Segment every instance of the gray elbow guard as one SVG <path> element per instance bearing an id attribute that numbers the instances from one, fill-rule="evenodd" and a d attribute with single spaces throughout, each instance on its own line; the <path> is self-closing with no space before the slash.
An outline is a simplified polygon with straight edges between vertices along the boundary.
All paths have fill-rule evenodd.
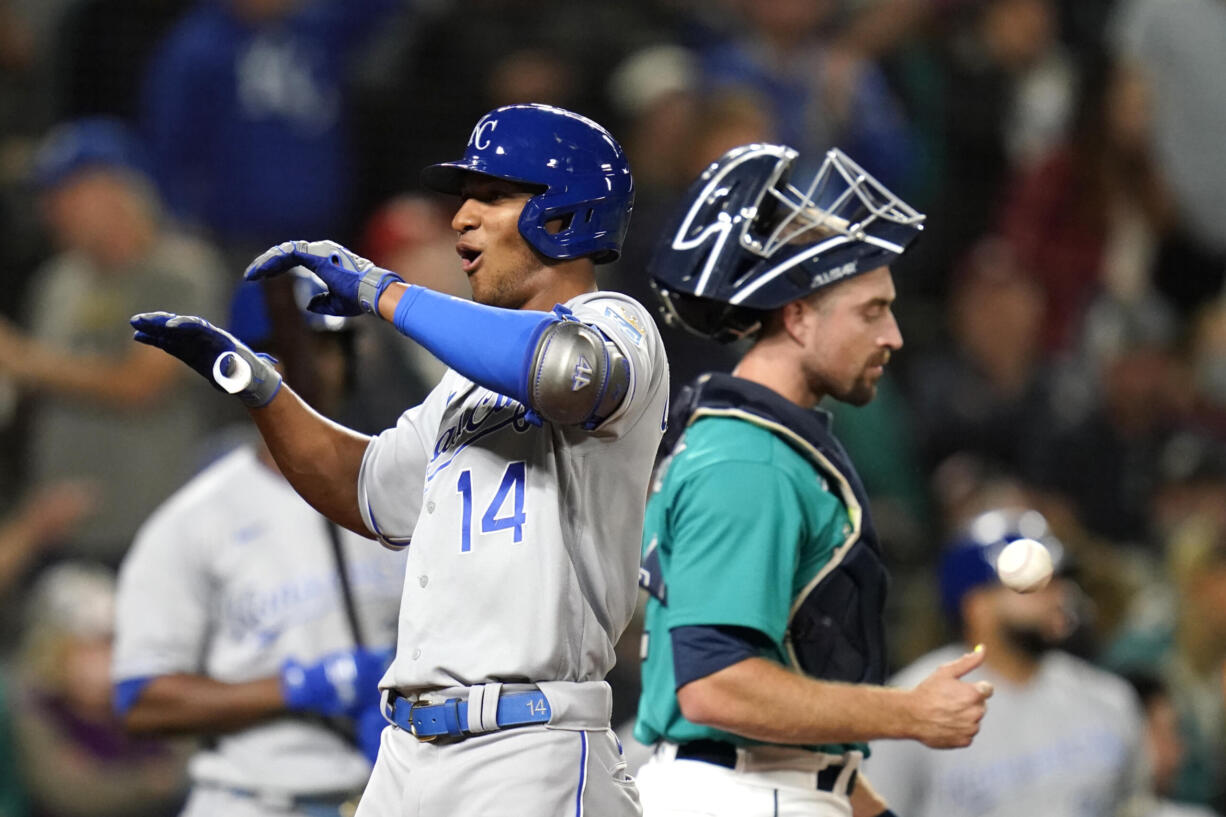
<path id="1" fill-rule="evenodd" d="M 629 363 L 618 347 L 606 339 L 598 329 L 576 321 L 568 320 L 558 322 L 546 328 L 539 338 L 532 365 L 530 388 L 531 407 L 546 420 L 561 425 L 580 425 L 593 429 L 614 412 L 626 395 L 629 382 Z"/>

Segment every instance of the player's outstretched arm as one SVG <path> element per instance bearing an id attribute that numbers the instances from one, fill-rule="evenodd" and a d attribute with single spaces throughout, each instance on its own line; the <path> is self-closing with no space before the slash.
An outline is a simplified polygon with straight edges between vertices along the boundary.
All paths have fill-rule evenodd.
<path id="1" fill-rule="evenodd" d="M 676 695 L 685 719 L 757 740 L 787 744 L 809 744 L 868 741 L 878 739 L 914 739 L 936 749 L 968 746 L 978 731 L 992 688 L 984 682 L 970 683 L 959 679 L 982 663 L 983 652 L 972 652 L 939 668 L 912 691 L 874 685 L 837 683 L 812 679 L 762 658 L 749 658 L 682 686 Z"/>
<path id="2" fill-rule="evenodd" d="M 243 278 L 250 281 L 273 277 L 287 272 L 297 267 L 304 267 L 316 275 L 326 284 L 328 291 L 314 296 L 308 305 L 308 309 L 319 314 L 342 316 L 354 316 L 366 313 L 376 313 L 379 298 L 390 284 L 396 282 L 403 283 L 403 279 L 393 272 L 379 267 L 335 242 L 326 240 L 310 242 L 301 240 L 281 243 L 264 252 L 248 265 Z"/>
<path id="3" fill-rule="evenodd" d="M 301 265 L 323 279 L 329 291 L 312 299 L 307 308 L 320 314 L 353 315 L 374 311 L 459 373 L 490 390 L 513 398 L 550 422 L 594 428 L 614 413 L 628 393 L 629 363 L 614 344 L 608 341 L 599 330 L 578 321 L 560 306 L 552 312 L 504 309 L 478 304 L 405 284 L 401 278 L 331 241 L 294 241 L 275 246 L 255 259 L 244 274 L 249 281 L 279 275 Z"/>
<path id="4" fill-rule="evenodd" d="M 183 361 L 221 391 L 236 395 L 248 408 L 281 472 L 307 502 L 331 520 L 361 535 L 371 537 L 359 513 L 357 493 L 358 472 L 369 438 L 339 425 L 313 410 L 284 384 L 272 358 L 255 352 L 229 333 L 198 317 L 158 312 L 133 316 L 134 340 L 161 349 Z"/>

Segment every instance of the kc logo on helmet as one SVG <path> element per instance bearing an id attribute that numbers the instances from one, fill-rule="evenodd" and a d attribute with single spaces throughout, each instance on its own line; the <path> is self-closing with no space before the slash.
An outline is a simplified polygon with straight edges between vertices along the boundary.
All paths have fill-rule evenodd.
<path id="1" fill-rule="evenodd" d="M 496 128 L 498 123 L 498 119 L 491 119 L 487 116 L 481 119 L 475 127 L 470 137 L 469 144 L 479 150 L 484 150 L 490 146 L 490 136 Z"/>

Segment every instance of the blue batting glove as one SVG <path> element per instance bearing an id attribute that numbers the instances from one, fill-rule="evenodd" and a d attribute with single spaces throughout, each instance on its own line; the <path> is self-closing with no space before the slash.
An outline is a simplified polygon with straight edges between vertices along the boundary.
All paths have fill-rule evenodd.
<path id="1" fill-rule="evenodd" d="M 247 407 L 258 408 L 271 401 L 281 386 L 282 378 L 274 366 L 276 359 L 264 354 L 257 354 L 231 334 L 201 318 L 193 316 L 182 316 L 167 312 L 153 312 L 134 315 L 129 322 L 135 329 L 134 340 L 159 348 L 180 359 L 204 377 L 218 389 L 238 396 Z"/>
<path id="2" fill-rule="evenodd" d="M 290 658 L 282 666 L 280 677 L 283 696 L 287 707 L 292 710 L 308 711 L 327 716 L 347 715 L 354 718 L 365 708 L 379 704 L 378 683 L 390 663 L 392 655 L 391 650 L 377 650 L 355 649 L 333 653 L 312 664 L 304 664 Z"/>
<path id="3" fill-rule="evenodd" d="M 299 266 L 304 267 L 317 275 L 328 286 L 328 292 L 314 296 L 306 307 L 311 311 L 320 314 L 339 316 L 351 316 L 375 312 L 379 297 L 392 282 L 404 282 L 397 274 L 379 267 L 332 241 L 293 241 L 279 244 L 260 255 L 249 265 L 244 275 L 246 280 L 257 280 L 281 274 Z"/>

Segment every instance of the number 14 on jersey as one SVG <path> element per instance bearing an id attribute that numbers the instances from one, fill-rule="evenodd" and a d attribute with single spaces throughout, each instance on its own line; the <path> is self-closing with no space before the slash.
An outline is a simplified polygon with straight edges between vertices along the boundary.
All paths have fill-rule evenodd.
<path id="1" fill-rule="evenodd" d="M 526 461 L 515 461 L 508 464 L 497 487 L 480 520 L 480 534 L 489 534 L 509 528 L 513 530 L 513 542 L 521 543 L 526 516 L 524 505 L 526 478 Z M 472 470 L 466 469 L 459 474 L 457 489 L 461 496 L 461 552 L 469 552 L 472 547 L 472 524 L 474 493 L 480 493 L 481 486 L 473 486 Z"/>

